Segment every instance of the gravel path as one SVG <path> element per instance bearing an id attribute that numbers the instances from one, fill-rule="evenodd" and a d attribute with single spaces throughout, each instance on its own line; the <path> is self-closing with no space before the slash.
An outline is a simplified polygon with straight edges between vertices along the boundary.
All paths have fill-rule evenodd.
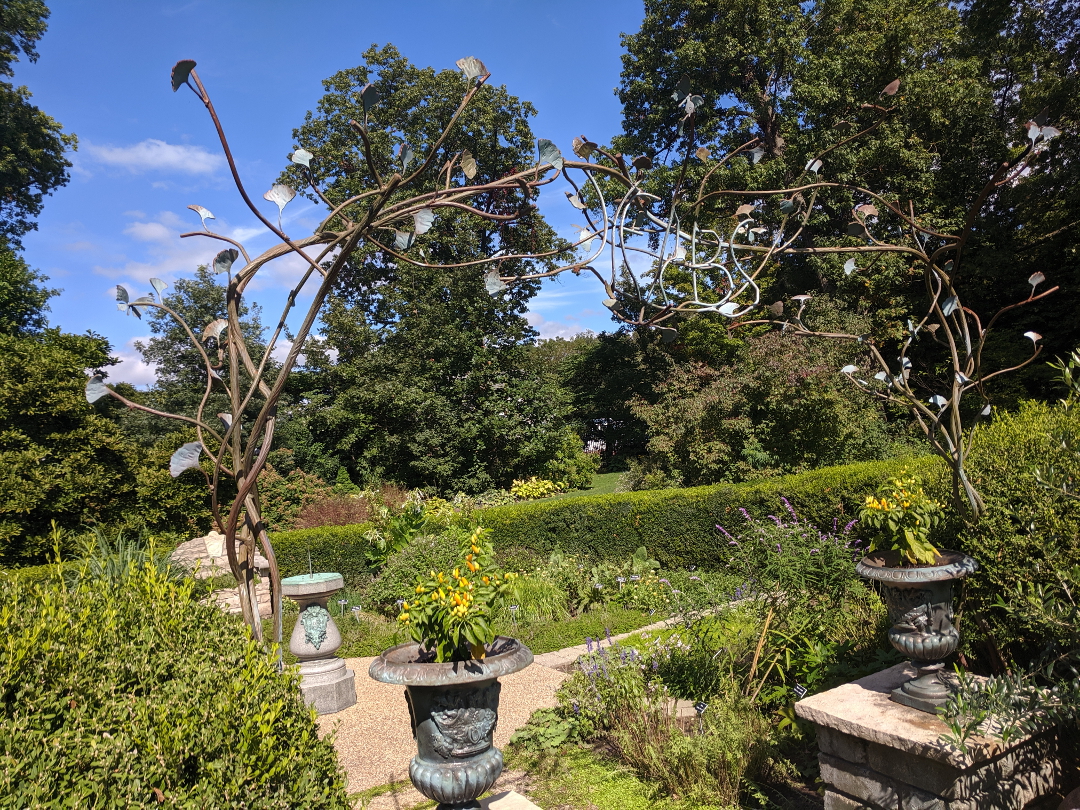
<path id="1" fill-rule="evenodd" d="M 345 659 L 347 667 L 355 672 L 357 703 L 344 711 L 320 717 L 318 721 L 321 733 L 336 730 L 335 746 L 348 775 L 348 788 L 352 792 L 408 779 L 408 765 L 416 752 L 403 687 L 374 681 L 367 674 L 373 657 Z M 499 711 L 499 720 L 494 739 L 496 746 L 503 748 L 515 730 L 524 725 L 535 710 L 555 706 L 555 690 L 569 675 L 535 663 L 523 670 L 500 679 L 502 686 Z M 411 806 L 403 802 L 400 806 Z"/>

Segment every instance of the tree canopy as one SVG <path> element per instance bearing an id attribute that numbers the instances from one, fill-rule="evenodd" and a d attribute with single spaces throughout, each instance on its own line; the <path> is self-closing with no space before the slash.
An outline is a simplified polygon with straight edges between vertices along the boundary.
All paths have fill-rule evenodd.
<path id="1" fill-rule="evenodd" d="M 67 150 L 76 148 L 77 140 L 74 135 L 63 133 L 61 125 L 30 102 L 31 94 L 26 87 L 17 87 L 7 81 L 0 81 L 0 239 L 18 247 L 22 235 L 36 228 L 34 220 L 42 210 L 44 196 L 68 182 L 70 164 L 65 155 Z M 39 0 L 0 0 L 0 76 L 14 76 L 13 64 L 18 61 L 20 53 L 30 62 L 36 61 L 38 55 L 34 47 L 47 28 L 48 8 Z"/>

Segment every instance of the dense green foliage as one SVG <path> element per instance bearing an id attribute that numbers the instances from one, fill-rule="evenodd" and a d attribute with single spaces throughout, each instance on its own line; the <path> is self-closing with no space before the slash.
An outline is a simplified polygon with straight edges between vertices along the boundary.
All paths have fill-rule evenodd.
<path id="1" fill-rule="evenodd" d="M 902 417 L 898 425 L 879 401 L 861 395 L 838 369 L 849 362 L 860 363 L 847 346 L 829 342 L 786 337 L 778 332 L 769 332 L 749 338 L 733 363 L 715 368 L 697 361 L 679 365 L 655 390 L 655 403 L 639 398 L 631 402 L 632 411 L 648 428 L 648 453 L 635 473 L 634 488 L 736 482 L 897 455 L 897 439 L 911 433 L 908 420 Z"/>
<path id="2" fill-rule="evenodd" d="M 75 529 L 85 524 L 116 522 L 135 505 L 132 465 L 135 461 L 134 449 L 113 422 L 94 411 L 84 398 L 85 368 L 109 364 L 108 345 L 101 337 L 65 335 L 57 330 L 46 330 L 39 335 L 24 337 L 0 335 L 0 375 L 6 381 L 0 392 L 0 561 L 5 565 L 29 564 L 43 561 L 52 544 L 48 537 L 53 520 L 63 529 Z"/>
<path id="3" fill-rule="evenodd" d="M 377 245 L 365 244 L 353 254 L 324 316 L 324 338 L 308 347 L 307 367 L 296 374 L 296 393 L 313 407 L 292 412 L 281 426 L 279 443 L 291 445 L 302 468 L 328 476 L 326 456 L 345 466 L 355 481 L 390 480 L 435 491 L 476 493 L 508 485 L 513 478 L 535 473 L 563 452 L 566 407 L 562 393 L 528 349 L 536 335 L 522 315 L 539 284 L 526 282 L 497 297 L 486 292 L 481 266 L 453 267 L 505 249 L 512 252 L 552 250 L 559 242 L 534 207 L 494 196 L 478 204 L 489 215 L 521 215 L 513 225 L 443 209 L 426 235 L 422 268 L 400 261 Z M 365 119 L 358 91 L 371 81 L 382 96 L 370 130 L 378 170 L 393 171 L 388 156 L 403 142 L 415 149 L 434 142 L 453 114 L 462 91 L 459 72 L 417 68 L 389 45 L 364 52 L 365 64 L 336 73 L 323 83 L 327 92 L 294 135 L 297 144 L 314 153 L 311 171 L 333 204 L 360 192 L 365 181 L 358 139 L 348 121 Z M 534 142 L 528 121 L 536 109 L 498 87 L 485 85 L 438 150 L 436 166 L 467 148 L 478 165 L 477 182 L 495 179 L 533 160 Z M 436 172 L 427 172 L 416 191 L 434 189 Z M 297 166 L 287 172 L 296 188 L 306 188 Z"/>
<path id="4" fill-rule="evenodd" d="M 18 808 L 37 806 L 123 806 L 287 808 L 346 808 L 345 779 L 330 739 L 319 738 L 313 712 L 302 703 L 295 671 L 278 672 L 275 657 L 251 640 L 240 621 L 192 598 L 193 581 L 178 582 L 152 565 L 128 567 L 113 584 L 88 579 L 70 588 L 55 581 L 30 588 L 18 582 L 0 581 L 0 627 L 8 650 L 0 666 L 0 806 Z"/>
<path id="5" fill-rule="evenodd" d="M 756 165 L 739 157 L 711 177 L 707 188 L 777 189 L 797 178 L 810 157 L 870 124 L 876 114 L 859 106 L 878 102 L 883 87 L 899 78 L 894 109 L 879 127 L 827 154 L 824 179 L 856 183 L 909 205 L 938 231 L 955 231 L 996 166 L 1025 141 L 1025 123 L 1042 109 L 1065 134 L 1036 164 L 1031 180 L 1000 187 L 975 225 L 963 262 L 967 304 L 984 313 L 1027 296 L 1024 279 L 1039 269 L 1064 289 L 1046 301 L 1009 317 L 1006 336 L 987 349 L 994 363 L 1022 359 L 1027 349 L 1019 335 L 1029 327 L 1045 333 L 1050 352 L 1070 351 L 1080 338 L 1072 320 L 1078 265 L 1075 247 L 1078 95 L 1077 51 L 1078 9 L 1076 3 L 986 0 L 956 5 L 942 0 L 844 0 L 825 2 L 738 0 L 721 4 L 698 0 L 648 0 L 640 32 L 624 36 L 623 74 L 618 93 L 624 107 L 624 134 L 614 141 L 619 152 L 651 155 L 657 166 L 645 182 L 663 198 L 671 192 L 685 152 L 701 144 L 717 156 L 757 136 L 765 153 Z M 765 302 L 799 293 L 830 293 L 869 317 L 873 335 L 886 342 L 898 338 L 910 295 L 919 293 L 906 260 L 880 256 L 871 267 L 845 274 L 842 260 L 810 257 L 788 259 L 764 270 Z M 810 246 L 845 244 L 844 227 L 857 200 L 845 189 L 823 190 L 799 244 Z M 1049 374 L 1036 366 L 1014 381 L 995 380 L 990 391 L 1012 405 L 1026 394 L 1046 395 Z M 692 132 L 677 126 L 681 112 L 671 96 L 682 76 L 705 101 Z M 712 197 L 699 213 L 708 223 L 722 223 L 745 198 Z M 703 164 L 690 158 L 683 183 L 696 188 L 704 175 Z"/>
<path id="6" fill-rule="evenodd" d="M 342 574 L 348 589 L 367 580 L 370 569 L 367 554 L 370 545 L 365 535 L 371 528 L 371 524 L 356 524 L 347 526 L 333 526 L 289 531 L 271 532 L 271 538 L 282 577 L 306 574 L 312 571 L 334 572 Z"/>

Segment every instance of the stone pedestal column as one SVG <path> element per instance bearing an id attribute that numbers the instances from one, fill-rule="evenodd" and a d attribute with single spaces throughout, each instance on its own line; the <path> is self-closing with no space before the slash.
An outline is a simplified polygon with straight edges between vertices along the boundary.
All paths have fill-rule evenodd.
<path id="1" fill-rule="evenodd" d="M 335 573 L 319 573 L 290 577 L 282 580 L 282 594 L 298 602 L 300 613 L 289 641 L 289 650 L 300 660 L 301 690 L 306 702 L 314 707 L 320 715 L 338 712 L 356 703 L 354 672 L 346 668 L 345 661 L 334 656 L 341 644 L 340 633 L 327 608 L 328 599 L 344 587 L 342 575 Z"/>
<path id="2" fill-rule="evenodd" d="M 822 779 L 825 784 L 825 810 L 1021 810 L 1025 808 L 1056 808 L 1070 788 L 1073 769 L 1069 768 L 1060 738 L 1053 732 L 1017 739 L 1005 744 L 995 738 L 977 737 L 970 740 L 968 753 L 962 753 L 941 740 L 947 729 L 940 718 L 890 700 L 893 690 L 917 674 L 910 664 L 903 664 L 808 698 L 794 704 L 797 716 L 816 725 Z"/>

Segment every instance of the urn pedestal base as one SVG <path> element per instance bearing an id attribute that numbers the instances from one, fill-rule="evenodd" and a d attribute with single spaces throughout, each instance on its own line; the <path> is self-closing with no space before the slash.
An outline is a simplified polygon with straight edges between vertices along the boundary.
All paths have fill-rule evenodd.
<path id="1" fill-rule="evenodd" d="M 299 616 L 289 640 L 289 650 L 300 660 L 301 692 L 306 704 L 314 706 L 319 715 L 329 714 L 341 711 L 356 703 L 354 674 L 336 654 L 341 644 L 340 632 L 327 607 L 328 599 L 344 587 L 343 577 L 336 573 L 320 573 L 290 577 L 282 580 L 282 594 L 298 602 Z"/>
<path id="2" fill-rule="evenodd" d="M 336 658 L 328 661 L 320 660 L 306 662 L 300 665 L 301 683 L 301 690 L 305 703 L 314 707 L 319 715 L 336 713 L 356 704 L 355 681 L 354 671 L 347 669 L 344 659 Z"/>

